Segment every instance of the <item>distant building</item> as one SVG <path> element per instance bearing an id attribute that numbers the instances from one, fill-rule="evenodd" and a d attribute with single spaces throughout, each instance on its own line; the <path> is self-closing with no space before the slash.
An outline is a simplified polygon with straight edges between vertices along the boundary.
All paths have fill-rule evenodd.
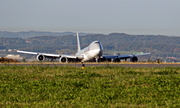
<path id="1" fill-rule="evenodd" d="M 17 55 L 9 54 L 5 57 L 8 58 L 19 60 L 22 60 L 24 58 L 19 56 L 21 55 Z"/>
<path id="2" fill-rule="evenodd" d="M 0 51 L 6 51 L 6 49 L 0 49 Z"/>
<path id="3" fill-rule="evenodd" d="M 7 51 L 9 52 L 16 51 L 16 49 L 8 49 Z"/>

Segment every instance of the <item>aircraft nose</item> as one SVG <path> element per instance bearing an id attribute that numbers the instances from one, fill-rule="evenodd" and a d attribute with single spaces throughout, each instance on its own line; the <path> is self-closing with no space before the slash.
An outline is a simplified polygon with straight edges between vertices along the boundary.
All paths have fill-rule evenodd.
<path id="1" fill-rule="evenodd" d="M 100 49 L 100 47 L 99 42 L 96 42 L 92 44 L 90 48 L 90 50 L 93 50 Z"/>
<path id="2" fill-rule="evenodd" d="M 97 41 L 98 42 L 94 42 L 94 43 L 90 48 L 90 50 L 94 50 L 94 54 L 101 56 L 102 55 L 102 51 L 103 49 L 101 43 Z"/>

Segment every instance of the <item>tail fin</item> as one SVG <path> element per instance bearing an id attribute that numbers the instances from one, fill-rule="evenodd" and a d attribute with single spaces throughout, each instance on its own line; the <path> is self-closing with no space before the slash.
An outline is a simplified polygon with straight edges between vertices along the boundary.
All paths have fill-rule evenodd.
<path id="1" fill-rule="evenodd" d="M 77 46 L 79 52 L 81 49 L 79 38 L 78 32 L 76 33 L 77 37 Z"/>

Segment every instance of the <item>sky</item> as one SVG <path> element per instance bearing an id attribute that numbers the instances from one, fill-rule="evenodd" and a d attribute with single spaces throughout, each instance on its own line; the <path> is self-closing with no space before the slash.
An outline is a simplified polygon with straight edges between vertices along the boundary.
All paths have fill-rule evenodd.
<path id="1" fill-rule="evenodd" d="M 118 33 L 124 33 L 138 35 L 136 34 L 145 35 L 159 35 L 180 36 L 180 0 L 0 0 L 0 31 L 44 31 L 63 32 L 67 31 L 78 32 L 97 33 L 101 33 L 106 34 L 115 32 Z"/>

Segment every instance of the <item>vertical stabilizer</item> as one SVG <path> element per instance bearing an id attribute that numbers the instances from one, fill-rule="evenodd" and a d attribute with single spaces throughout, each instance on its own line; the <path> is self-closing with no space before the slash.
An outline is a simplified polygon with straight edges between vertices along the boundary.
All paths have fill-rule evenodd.
<path id="1" fill-rule="evenodd" d="M 79 38 L 78 31 L 76 35 L 77 35 L 77 46 L 79 52 L 81 50 Z"/>

